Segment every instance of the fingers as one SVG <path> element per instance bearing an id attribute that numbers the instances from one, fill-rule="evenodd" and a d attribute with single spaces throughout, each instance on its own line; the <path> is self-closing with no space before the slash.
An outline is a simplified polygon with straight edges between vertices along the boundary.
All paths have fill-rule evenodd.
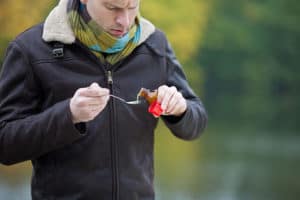
<path id="1" fill-rule="evenodd" d="M 77 93 L 77 95 L 88 97 L 94 97 L 105 96 L 109 95 L 109 90 L 107 88 L 103 88 L 101 87 L 96 83 L 92 83 L 89 87 L 83 88 L 78 89 L 76 93 Z"/>
<path id="2" fill-rule="evenodd" d="M 172 98 L 170 100 L 165 112 L 167 114 L 171 114 L 179 112 L 181 107 L 183 107 L 183 106 L 185 99 L 183 98 L 181 93 L 177 92 L 172 96 Z"/>
<path id="3" fill-rule="evenodd" d="M 174 86 L 170 87 L 168 87 L 164 85 L 158 88 L 158 99 L 157 99 L 161 104 L 162 109 L 165 111 L 167 111 L 169 104 L 169 103 L 171 100 L 175 101 L 172 99 L 173 95 L 177 92 L 177 90 Z"/>
<path id="4" fill-rule="evenodd" d="M 77 106 L 81 107 L 96 106 L 101 105 L 108 101 L 109 97 L 108 95 L 104 96 L 90 97 L 81 96 L 77 97 L 75 102 L 74 102 Z"/>
<path id="5" fill-rule="evenodd" d="M 158 87 L 158 96 L 157 100 L 161 103 L 161 107 L 164 111 L 164 115 L 173 115 L 178 116 L 184 113 L 187 107 L 185 98 L 182 95 L 177 89 L 177 88 L 173 86 L 169 87 L 165 85 Z"/>
<path id="6" fill-rule="evenodd" d="M 76 102 L 78 106 L 82 106 L 95 105 L 100 105 L 108 101 L 109 97 L 109 90 L 106 88 L 102 88 L 96 83 L 92 83 L 89 87 L 83 88 L 78 89 L 75 94 L 76 97 L 78 97 Z"/>
<path id="7" fill-rule="evenodd" d="M 92 83 L 89 87 L 83 88 L 78 89 L 73 96 L 70 101 L 70 108 L 72 115 L 72 119 L 73 123 L 84 122 L 90 121 L 91 120 L 95 118 L 105 107 L 106 106 L 109 99 L 109 90 L 105 88 L 100 87 L 97 83 Z"/>

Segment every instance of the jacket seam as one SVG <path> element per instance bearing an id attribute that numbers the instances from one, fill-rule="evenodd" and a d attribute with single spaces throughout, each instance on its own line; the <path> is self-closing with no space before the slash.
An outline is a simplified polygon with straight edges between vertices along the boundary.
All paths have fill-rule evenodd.
<path id="1" fill-rule="evenodd" d="M 80 59 L 76 59 L 71 57 L 66 57 L 68 58 L 58 59 L 53 59 L 55 58 L 51 59 L 50 58 L 48 59 L 40 59 L 33 61 L 33 64 L 37 64 L 50 63 L 54 63 L 64 61 L 78 60 Z"/>
<path id="2" fill-rule="evenodd" d="M 15 41 L 16 47 L 17 45 L 20 50 L 24 49 L 24 51 L 20 51 L 20 52 L 25 60 L 27 61 L 29 70 L 31 73 L 33 79 L 35 79 L 31 81 L 36 82 L 38 79 L 39 81 L 38 76 L 37 78 L 34 72 L 33 67 L 34 64 L 30 58 L 30 56 L 29 55 L 25 55 L 24 52 L 28 52 L 30 51 L 26 50 L 26 47 L 21 43 L 17 43 L 19 42 Z M 28 80 L 29 76 L 28 77 L 27 75 L 26 80 Z M 40 84 L 36 84 L 34 85 L 38 85 Z"/>
<path id="3" fill-rule="evenodd" d="M 32 65 L 31 60 L 30 61 L 29 56 L 25 55 L 24 51 L 25 52 L 27 52 L 26 47 L 22 44 L 18 42 L 15 40 L 16 41 L 12 42 L 12 44 L 16 44 L 15 45 L 18 49 L 23 58 L 25 59 L 28 64 L 30 64 L 30 66 Z"/>
<path id="4" fill-rule="evenodd" d="M 32 65 L 33 65 L 30 59 L 29 60 L 29 56 L 26 56 L 24 52 L 26 51 L 25 48 L 26 50 L 25 46 L 20 43 L 19 43 L 16 41 L 15 41 L 11 43 L 16 45 L 15 46 L 18 50 L 19 52 L 22 56 L 24 60 L 27 65 L 25 65 L 21 66 L 27 68 L 24 70 L 30 74 L 28 75 L 26 75 L 25 78 L 25 83 L 24 87 L 28 87 L 30 84 L 31 86 L 30 82 L 36 82 L 37 80 L 37 78 L 35 78 L 35 74 L 33 72 Z M 24 89 L 23 91 L 22 89 L 22 93 L 23 93 L 25 97 L 27 96 Z M 38 86 L 40 84 L 33 84 Z M 17 113 L 18 114 L 20 114 L 19 110 Z"/>

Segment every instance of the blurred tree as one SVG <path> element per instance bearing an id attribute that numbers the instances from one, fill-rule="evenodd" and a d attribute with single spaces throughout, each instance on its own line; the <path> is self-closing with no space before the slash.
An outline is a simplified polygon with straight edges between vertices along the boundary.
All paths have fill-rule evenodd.
<path id="1" fill-rule="evenodd" d="M 198 0 L 187 0 L 183 1 L 179 0 L 163 0 L 155 1 L 141 1 L 141 14 L 154 23 L 158 27 L 162 29 L 166 34 L 175 51 L 178 58 L 182 63 L 190 82 L 195 89 L 197 93 L 201 94 L 203 91 L 202 84 L 203 86 L 203 81 L 201 69 L 198 62 L 196 62 L 195 58 L 199 45 L 201 44 L 204 31 L 207 25 L 208 15 L 210 5 L 210 1 Z"/>
<path id="2" fill-rule="evenodd" d="M 287 129 L 294 130 L 300 126 L 297 120 L 297 116 L 300 110 L 300 97 L 299 93 L 300 79 L 300 69 L 298 65 L 300 37 L 300 27 L 297 18 L 300 12 L 300 4 L 298 1 L 290 0 L 283 1 L 279 0 L 249 1 L 223 0 L 212 0 L 213 6 L 207 31 L 205 35 L 204 42 L 200 47 L 198 59 L 203 67 L 205 74 L 205 100 L 210 114 L 210 118 L 224 124 L 225 126 L 230 127 L 240 124 L 242 126 L 248 125 L 254 128 L 260 128 Z"/>
<path id="3" fill-rule="evenodd" d="M 37 0 L 33 0 L 29 2 L 21 0 L 16 0 L 12 1 L 8 0 L 0 0 L 0 22 L 1 26 L 0 43 L 0 65 L 2 62 L 2 58 L 5 50 L 9 41 L 13 39 L 17 35 L 29 27 L 41 21 L 47 13 L 51 7 L 55 5 L 57 1 L 49 0 L 45 0 L 41 1 Z"/>

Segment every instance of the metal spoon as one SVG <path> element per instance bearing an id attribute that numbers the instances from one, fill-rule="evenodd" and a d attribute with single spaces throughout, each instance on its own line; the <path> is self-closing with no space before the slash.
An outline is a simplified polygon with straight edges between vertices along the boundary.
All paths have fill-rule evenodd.
<path id="1" fill-rule="evenodd" d="M 110 94 L 109 96 L 113 97 L 113 98 L 117 99 L 122 102 L 128 104 L 135 105 L 136 104 L 140 104 L 142 102 L 139 98 L 138 96 L 137 99 L 133 101 L 127 101 L 124 99 L 120 97 Z"/>

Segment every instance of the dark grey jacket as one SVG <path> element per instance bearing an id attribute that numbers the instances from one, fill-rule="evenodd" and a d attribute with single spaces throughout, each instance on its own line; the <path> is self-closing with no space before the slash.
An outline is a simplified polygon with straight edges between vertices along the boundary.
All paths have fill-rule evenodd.
<path id="1" fill-rule="evenodd" d="M 155 89 L 164 84 L 171 86 L 175 85 L 187 100 L 188 105 L 186 113 L 181 117 L 161 117 L 175 136 L 187 140 L 195 139 L 204 129 L 207 118 L 204 108 L 187 83 L 181 67 L 177 61 L 163 33 L 157 30 L 128 57 L 115 65 L 103 64 L 84 46 L 77 41 L 71 44 L 64 44 L 53 42 L 45 42 L 41 37 L 43 28 L 43 23 L 30 29 L 16 38 L 9 46 L 3 65 L 0 82 L 0 162 L 8 165 L 28 160 L 32 161 L 33 166 L 32 189 L 32 199 L 37 200 L 93 200 L 97 199 L 108 200 L 154 200 L 153 173 L 153 154 L 154 132 L 158 120 L 147 112 L 147 102 L 140 105 L 126 105 L 112 98 L 105 109 L 93 120 L 87 123 L 72 125 L 69 103 L 70 99 L 78 88 L 85 87 L 96 81 L 100 86 L 109 88 L 111 93 L 129 100 L 134 98 L 141 87 Z M 112 81 L 107 79 L 110 72 L 112 76 Z M 59 57 L 55 57 L 54 49 Z"/>

